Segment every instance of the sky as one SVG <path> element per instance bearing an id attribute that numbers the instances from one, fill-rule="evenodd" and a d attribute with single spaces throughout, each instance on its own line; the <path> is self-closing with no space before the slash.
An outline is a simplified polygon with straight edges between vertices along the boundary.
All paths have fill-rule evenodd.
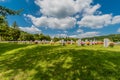
<path id="1" fill-rule="evenodd" d="M 120 32 L 120 4 L 119 6 L 120 0 L 0 0 L 0 5 L 1 5 L 14 10 L 24 9 L 22 13 L 20 15 L 12 16 L 8 16 L 7 18 L 9 25 L 13 25 L 12 24 L 15 20 L 19 26 L 20 29 L 24 31 L 26 31 L 30 33 L 42 33 L 46 35 L 50 35 L 52 37 L 57 36 L 64 37 L 68 36 L 71 37 L 75 37 L 80 38 L 97 36 L 113 34 L 119 34 Z"/>

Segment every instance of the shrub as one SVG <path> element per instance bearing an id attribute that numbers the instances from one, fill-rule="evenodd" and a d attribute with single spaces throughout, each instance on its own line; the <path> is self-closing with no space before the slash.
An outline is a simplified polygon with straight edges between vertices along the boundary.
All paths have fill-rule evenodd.
<path id="1" fill-rule="evenodd" d="M 112 42 L 110 43 L 109 44 L 110 47 L 114 47 L 114 43 Z"/>

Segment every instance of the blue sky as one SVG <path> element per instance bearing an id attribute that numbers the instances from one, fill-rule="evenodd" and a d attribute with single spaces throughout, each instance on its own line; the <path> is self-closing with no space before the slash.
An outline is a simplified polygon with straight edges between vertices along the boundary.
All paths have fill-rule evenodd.
<path id="1" fill-rule="evenodd" d="M 17 21 L 18 24 L 22 30 L 32 33 L 36 33 L 41 32 L 47 35 L 54 36 L 62 36 L 79 37 L 79 38 L 96 36 L 101 35 L 116 34 L 120 33 L 120 4 L 119 6 L 120 0 L 60 0 L 62 1 L 58 0 L 0 0 L 0 5 L 7 7 L 14 10 L 24 9 L 24 11 L 18 16 L 8 16 L 8 21 L 10 26 L 14 21 Z"/>

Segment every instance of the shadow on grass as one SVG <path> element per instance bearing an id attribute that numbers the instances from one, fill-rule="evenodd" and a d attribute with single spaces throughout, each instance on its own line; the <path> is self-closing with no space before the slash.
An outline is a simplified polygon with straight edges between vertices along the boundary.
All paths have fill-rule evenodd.
<path id="1" fill-rule="evenodd" d="M 26 44 L 20 44 L 8 43 L 10 44 L 6 43 L 0 43 L 0 55 L 1 55 L 8 51 L 15 49 L 25 47 L 29 45 Z"/>
<path id="2" fill-rule="evenodd" d="M 84 50 L 66 49 L 59 49 L 59 46 L 38 46 L 36 47 L 31 49 L 27 49 L 19 51 L 19 54 L 17 51 L 17 54 L 14 54 L 14 57 L 2 60 L 1 62 L 0 60 L 0 65 L 1 71 L 4 71 L 13 70 L 9 73 L 7 73 L 3 76 L 9 78 L 14 77 L 11 79 L 16 80 L 17 80 L 16 75 L 19 75 L 21 70 L 21 72 L 24 72 L 24 76 L 20 77 L 19 76 L 20 80 L 119 80 L 120 78 L 120 65 L 119 60 L 120 62 L 120 56 L 119 52 L 114 52 L 102 51 L 88 50 L 82 49 Z M 35 72 L 31 73 L 32 69 Z"/>

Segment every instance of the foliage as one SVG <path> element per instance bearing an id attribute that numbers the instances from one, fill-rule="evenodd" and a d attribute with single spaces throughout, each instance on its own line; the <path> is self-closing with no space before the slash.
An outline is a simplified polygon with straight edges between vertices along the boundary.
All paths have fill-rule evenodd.
<path id="1" fill-rule="evenodd" d="M 22 12 L 20 11 L 24 11 L 22 9 L 20 10 L 14 11 L 16 10 L 12 10 L 3 6 L 0 6 L 0 15 L 4 16 L 11 15 L 18 15 Z"/>
<path id="2" fill-rule="evenodd" d="M 33 35 L 26 32 L 21 31 L 20 36 L 18 40 L 23 41 L 32 41 L 30 40 L 34 41 L 34 39 Z"/>
<path id="3" fill-rule="evenodd" d="M 114 42 L 110 42 L 109 45 L 110 47 L 114 47 Z"/>
<path id="4" fill-rule="evenodd" d="M 83 38 L 84 41 L 86 39 L 91 40 L 95 40 L 93 39 L 97 40 L 102 41 L 105 39 L 103 38 L 108 38 L 112 41 L 115 42 L 119 42 L 120 40 L 120 34 L 110 34 L 112 35 L 99 36 L 88 38 Z"/>
<path id="5" fill-rule="evenodd" d="M 26 41 L 26 40 L 30 41 L 31 40 L 36 40 L 34 39 L 39 40 L 50 40 L 51 39 L 50 36 L 46 35 L 48 36 L 46 36 L 42 34 L 38 35 L 40 34 L 32 34 L 25 32 L 24 32 L 20 30 L 18 25 L 16 21 L 14 22 L 13 23 L 11 27 L 10 28 L 6 19 L 6 16 L 9 15 L 16 15 L 21 14 L 19 13 L 23 10 L 17 10 L 19 11 L 12 10 L 2 6 L 0 6 L 0 41 L 5 41 L 3 40 L 8 41 L 13 41 L 22 40 Z"/>

